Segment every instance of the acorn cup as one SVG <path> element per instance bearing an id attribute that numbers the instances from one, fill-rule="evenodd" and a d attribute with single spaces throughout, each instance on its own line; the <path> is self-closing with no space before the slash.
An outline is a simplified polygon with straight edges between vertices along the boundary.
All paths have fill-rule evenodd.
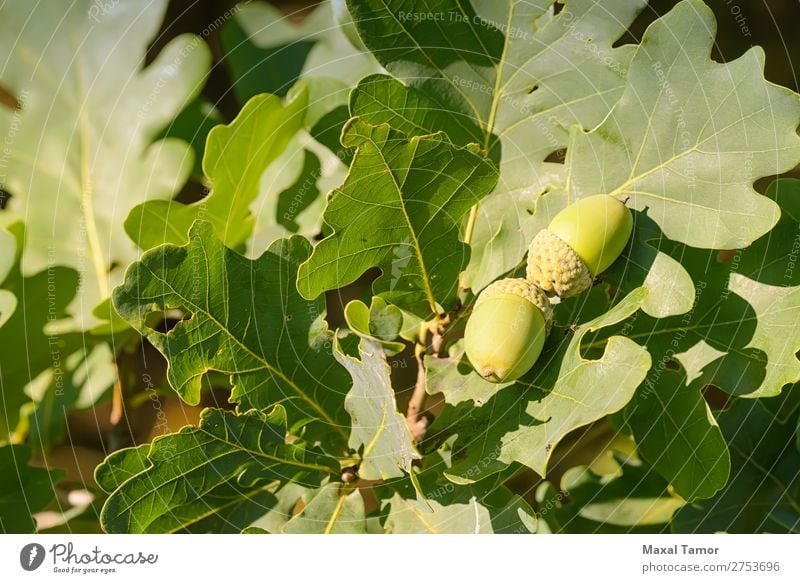
<path id="1" fill-rule="evenodd" d="M 571 204 L 556 215 L 546 230 L 540 231 L 530 244 L 527 262 L 527 278 L 547 293 L 566 298 L 577 295 L 590 288 L 594 278 L 611 266 L 623 251 L 631 235 L 633 227 L 633 217 L 625 203 L 612 196 L 602 194 L 588 197 Z"/>
<path id="2" fill-rule="evenodd" d="M 466 326 L 464 339 L 467 357 L 474 368 L 487 381 L 498 383 L 513 382 L 531 368 L 540 355 L 547 335 L 552 325 L 552 306 L 546 294 L 535 285 L 523 278 L 497 280 L 480 293 Z"/>

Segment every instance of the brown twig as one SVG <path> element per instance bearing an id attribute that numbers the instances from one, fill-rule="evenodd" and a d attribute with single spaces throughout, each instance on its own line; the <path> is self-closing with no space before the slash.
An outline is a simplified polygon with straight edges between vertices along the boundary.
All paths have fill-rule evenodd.
<path id="1" fill-rule="evenodd" d="M 424 436 L 427 426 L 427 419 L 420 415 L 423 408 L 426 395 L 426 374 L 424 366 L 424 356 L 426 352 L 426 346 L 422 343 L 418 342 L 415 347 L 415 356 L 417 364 L 417 377 L 413 393 L 409 401 L 406 416 L 406 421 L 416 443 L 420 442 Z M 423 343 L 425 339 L 423 335 L 420 339 Z"/>
<path id="2" fill-rule="evenodd" d="M 124 411 L 122 384 L 119 375 L 118 367 L 115 365 L 116 376 L 113 387 L 111 411 L 110 414 L 110 423 L 113 425 L 117 425 L 122 419 Z"/>
<path id="3" fill-rule="evenodd" d="M 422 415 L 426 398 L 426 374 L 424 358 L 428 350 L 427 339 L 429 334 L 431 335 L 430 352 L 434 357 L 438 357 L 442 350 L 444 342 L 444 329 L 451 321 L 451 315 L 447 314 L 435 320 L 421 323 L 415 348 L 415 356 L 417 367 L 417 377 L 414 390 L 408 404 L 406 416 L 407 424 L 417 444 L 424 438 L 429 422 L 428 416 Z"/>

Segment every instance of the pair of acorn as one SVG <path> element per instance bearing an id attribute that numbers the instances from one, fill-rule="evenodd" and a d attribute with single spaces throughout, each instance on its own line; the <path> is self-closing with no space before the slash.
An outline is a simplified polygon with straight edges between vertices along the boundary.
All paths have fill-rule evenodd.
<path id="1" fill-rule="evenodd" d="M 557 214 L 546 229 L 539 232 L 530 244 L 527 261 L 527 278 L 513 278 L 498 280 L 483 290 L 478 297 L 465 329 L 465 348 L 468 359 L 478 374 L 488 381 L 498 383 L 512 382 L 527 372 L 539 357 L 552 324 L 553 310 L 550 296 L 574 297 L 590 288 L 595 277 L 607 269 L 619 257 L 632 233 L 633 218 L 625 203 L 612 196 L 601 194 L 582 199 L 570 205 Z"/>

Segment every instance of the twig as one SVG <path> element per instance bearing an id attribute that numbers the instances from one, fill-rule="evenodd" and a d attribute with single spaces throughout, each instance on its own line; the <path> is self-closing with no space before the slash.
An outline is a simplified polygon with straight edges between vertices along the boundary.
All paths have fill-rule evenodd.
<path id="1" fill-rule="evenodd" d="M 407 424 L 417 444 L 424 438 L 429 422 L 428 416 L 422 415 L 426 398 L 426 373 L 424 361 L 424 356 L 428 351 L 427 340 L 429 333 L 431 337 L 431 353 L 434 357 L 438 357 L 444 344 L 444 329 L 452 321 L 449 313 L 435 320 L 422 322 L 419 329 L 418 338 L 415 348 L 415 357 L 417 365 L 417 377 L 414 390 L 408 404 L 406 416 Z"/>
<path id="2" fill-rule="evenodd" d="M 117 425 L 122 419 L 124 410 L 122 385 L 118 368 L 115 362 L 114 366 L 115 372 L 115 379 L 113 387 L 112 400 L 110 416 L 110 423 L 113 425 Z"/>
<path id="3" fill-rule="evenodd" d="M 417 364 L 417 377 L 414 390 L 408 404 L 406 419 L 409 428 L 416 443 L 420 442 L 424 436 L 427 428 L 427 420 L 424 416 L 420 416 L 426 396 L 426 374 L 424 364 L 424 357 L 426 350 L 425 344 L 417 343 L 415 347 L 415 356 Z M 422 340 L 424 343 L 424 336 Z"/>

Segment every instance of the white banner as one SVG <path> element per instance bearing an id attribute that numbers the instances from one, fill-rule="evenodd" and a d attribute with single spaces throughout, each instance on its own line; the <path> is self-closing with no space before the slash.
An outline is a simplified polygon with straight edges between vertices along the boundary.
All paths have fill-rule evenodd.
<path id="1" fill-rule="evenodd" d="M 674 580 L 800 582 L 800 539 L 789 535 L 679 535 L 663 536 L 631 535 L 455 536 L 343 536 L 283 535 L 10 535 L 0 536 L 0 581 L 106 581 L 114 583 L 152 581 L 218 581 L 229 583 L 248 580 L 312 582 L 316 580 L 342 582 L 368 579 L 377 583 L 443 580 L 492 582 L 505 580 L 512 574 L 521 581 L 541 581 L 543 577 L 557 577 L 569 582 L 583 576 L 618 581 L 670 581 Z"/>

